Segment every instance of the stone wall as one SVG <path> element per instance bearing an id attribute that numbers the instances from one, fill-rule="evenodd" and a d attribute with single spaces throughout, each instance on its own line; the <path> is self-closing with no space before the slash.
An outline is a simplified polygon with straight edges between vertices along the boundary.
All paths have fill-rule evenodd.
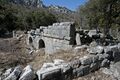
<path id="1" fill-rule="evenodd" d="M 45 63 L 41 69 L 37 71 L 37 73 L 39 80 L 54 80 L 52 79 L 57 80 L 72 80 L 72 79 L 84 76 L 101 68 L 109 67 L 112 61 L 112 64 L 114 61 L 114 63 L 118 61 L 120 61 L 119 59 L 120 55 L 120 46 L 118 43 L 118 45 L 103 47 L 104 46 L 98 47 L 93 47 L 97 49 L 97 51 L 93 51 L 92 53 L 88 51 L 90 53 L 85 56 L 76 60 L 72 61 L 68 63 L 67 63 L 62 60 L 54 60 L 53 63 Z"/>
<path id="2" fill-rule="evenodd" d="M 55 23 L 51 26 L 45 27 L 41 26 L 40 29 L 32 30 L 28 32 L 27 44 L 30 45 L 35 49 L 39 49 L 43 47 L 44 49 L 45 47 L 45 53 L 52 54 L 50 53 L 54 53 L 60 50 L 67 50 L 71 49 L 74 44 L 75 38 L 75 27 L 73 22 L 64 22 L 60 23 Z M 40 46 L 42 45 L 44 44 L 44 46 Z"/>
<path id="3" fill-rule="evenodd" d="M 104 70 L 106 73 L 110 72 L 109 74 L 113 74 L 112 76 L 116 77 L 115 78 L 115 80 L 120 80 L 120 75 L 119 77 L 120 72 L 120 68 L 119 67 L 120 63 L 116 63 L 116 62 L 120 62 L 120 43 L 112 46 L 105 46 L 107 47 L 101 46 L 96 46 L 92 47 L 86 46 L 89 53 L 90 54 L 86 54 L 84 57 L 78 58 L 76 60 L 69 62 L 65 62 L 64 60 L 56 59 L 54 60 L 50 63 L 44 63 L 42 67 L 38 70 L 35 72 L 30 65 L 29 65 L 23 69 L 21 68 L 23 67 L 18 66 L 14 68 L 11 68 L 5 71 L 5 73 L 2 73 L 2 77 L 1 75 L 0 78 L 2 80 L 72 80 L 72 79 L 84 76 L 101 68 L 107 68 L 112 67 L 110 68 L 112 72 L 112 73 L 109 70 L 108 72 Z M 81 49 L 82 47 L 82 45 L 81 47 L 77 47 L 76 49 Z M 83 49 L 84 47 L 83 45 Z M 78 51 L 80 50 L 76 50 Z M 114 64 L 115 62 L 115 66 Z"/>

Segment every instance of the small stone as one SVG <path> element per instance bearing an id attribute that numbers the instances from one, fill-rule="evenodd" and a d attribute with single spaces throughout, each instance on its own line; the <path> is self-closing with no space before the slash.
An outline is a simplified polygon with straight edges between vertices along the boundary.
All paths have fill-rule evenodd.
<path id="1" fill-rule="evenodd" d="M 101 67 L 108 67 L 110 65 L 110 61 L 108 59 L 104 59 L 101 64 Z"/>
<path id="2" fill-rule="evenodd" d="M 92 63 L 93 62 L 93 58 L 89 56 L 85 56 L 82 58 L 80 58 L 81 64 L 84 65 L 88 65 Z"/>

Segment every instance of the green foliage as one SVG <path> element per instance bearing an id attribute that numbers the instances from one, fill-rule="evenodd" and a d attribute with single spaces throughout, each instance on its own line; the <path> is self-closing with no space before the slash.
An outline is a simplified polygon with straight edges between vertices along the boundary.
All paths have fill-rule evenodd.
<path id="1" fill-rule="evenodd" d="M 28 7 L 12 4 L 5 4 L 7 3 L 3 0 L 0 0 L 1 4 L 0 5 L 0 35 L 2 35 L 7 32 L 11 32 L 13 30 L 29 30 L 33 28 L 39 28 L 41 26 L 45 26 L 50 25 L 57 21 L 56 17 L 52 14 L 47 11 L 40 9 L 26 8 Z"/>
<path id="2" fill-rule="evenodd" d="M 89 0 L 85 5 L 81 6 L 80 7 L 78 10 L 80 17 L 85 23 L 86 24 L 88 24 L 90 28 L 104 28 L 104 29 L 106 33 L 109 29 L 110 28 L 113 26 L 117 25 L 116 24 L 120 26 L 120 20 L 119 22 L 120 18 L 120 0 Z"/>

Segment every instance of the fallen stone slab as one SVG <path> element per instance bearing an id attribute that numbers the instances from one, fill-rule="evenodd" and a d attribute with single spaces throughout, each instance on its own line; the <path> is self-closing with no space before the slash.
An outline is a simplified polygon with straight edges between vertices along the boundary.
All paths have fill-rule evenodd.
<path id="1" fill-rule="evenodd" d="M 99 62 L 93 63 L 90 65 L 90 72 L 93 72 L 99 69 L 100 69 L 101 64 L 100 60 Z"/>
<path id="2" fill-rule="evenodd" d="M 101 46 L 97 46 L 95 47 L 91 47 L 88 49 L 86 50 L 91 54 L 103 54 L 104 52 L 104 48 Z"/>
<path id="3" fill-rule="evenodd" d="M 82 66 L 73 70 L 73 76 L 76 77 L 81 77 L 88 74 L 90 69 L 90 66 L 88 65 L 86 66 Z"/>
<path id="4" fill-rule="evenodd" d="M 30 65 L 26 66 L 23 70 L 23 72 L 19 79 L 20 80 L 34 80 L 35 79 L 35 75 L 33 70 L 31 66 Z"/>
<path id="5" fill-rule="evenodd" d="M 101 64 L 101 67 L 109 67 L 110 63 L 111 62 L 107 59 L 104 59 Z"/>
<path id="6" fill-rule="evenodd" d="M 44 63 L 42 67 L 41 66 L 41 70 L 48 69 L 46 68 L 54 67 L 56 65 L 53 63 Z"/>
<path id="7" fill-rule="evenodd" d="M 56 79 L 60 80 L 61 78 L 61 69 L 58 67 L 51 67 L 43 70 L 39 70 L 37 71 L 38 79 L 41 80 L 58 80 Z"/>
<path id="8" fill-rule="evenodd" d="M 69 64 L 73 69 L 78 68 L 80 67 L 81 63 L 81 61 L 79 60 L 73 60 L 75 61 L 71 61 Z"/>
<path id="9" fill-rule="evenodd" d="M 12 72 L 14 69 L 12 68 L 8 69 L 7 69 L 3 75 L 5 78 L 9 76 Z"/>
<path id="10" fill-rule="evenodd" d="M 18 80 L 19 77 L 22 71 L 22 70 L 21 66 L 16 66 L 18 67 L 15 67 L 14 71 L 6 78 L 3 80 Z"/>
<path id="11" fill-rule="evenodd" d="M 61 66 L 61 68 L 62 80 L 71 80 L 73 78 L 72 74 L 73 70 L 72 67 L 67 64 L 65 64 Z"/>
<path id="12" fill-rule="evenodd" d="M 64 63 L 65 63 L 65 61 L 60 59 L 54 59 L 54 61 L 53 61 L 55 66 L 60 65 Z"/>
<path id="13" fill-rule="evenodd" d="M 73 51 L 73 52 L 77 54 L 78 53 L 80 53 L 82 49 L 87 49 L 88 46 L 86 45 L 82 45 L 80 46 L 76 46 Z"/>
<path id="14" fill-rule="evenodd" d="M 88 65 L 92 63 L 93 63 L 93 57 L 89 56 L 85 56 L 81 58 L 80 57 L 81 64 L 84 65 Z"/>

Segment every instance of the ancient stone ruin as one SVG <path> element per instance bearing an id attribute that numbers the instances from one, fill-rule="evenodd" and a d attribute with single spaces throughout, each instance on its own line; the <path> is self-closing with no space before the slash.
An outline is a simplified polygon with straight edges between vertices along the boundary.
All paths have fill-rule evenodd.
<path id="1" fill-rule="evenodd" d="M 71 49 L 75 42 L 75 27 L 73 22 L 64 22 L 62 23 L 55 23 L 51 26 L 46 27 L 42 26 L 38 29 L 29 31 L 28 34 L 28 40 L 27 38 L 28 46 L 29 44 L 32 48 L 36 49 L 45 48 L 45 53 L 52 54 L 50 53 L 54 53 L 60 50 L 67 50 Z"/>
<path id="2" fill-rule="evenodd" d="M 64 22 L 60 23 L 55 23 L 51 26 L 46 27 L 44 26 L 40 26 L 40 28 L 35 30 L 28 31 L 27 43 L 29 46 L 31 50 L 38 50 L 42 48 L 45 49 L 45 53 L 48 54 L 52 54 L 57 52 L 61 50 L 72 50 L 72 53 L 70 54 L 81 54 L 80 50 L 83 49 L 84 49 L 88 52 L 82 56 L 80 56 L 73 60 L 67 62 L 63 60 L 59 59 L 55 59 L 51 62 L 45 62 L 39 70 L 38 68 L 35 72 L 33 69 L 30 65 L 26 66 L 24 69 L 20 66 L 19 66 L 12 68 L 9 69 L 4 72 L 0 78 L 0 80 L 70 80 L 87 75 L 92 72 L 94 72 L 97 70 L 101 69 L 103 73 L 107 74 L 111 76 L 113 80 L 120 80 L 120 67 L 119 69 L 120 63 L 120 42 L 115 39 L 111 36 L 104 36 L 100 31 L 92 30 L 75 30 L 75 26 L 73 22 Z"/>
<path id="3" fill-rule="evenodd" d="M 53 25 L 45 27 L 46 26 L 39 26 L 41 27 L 35 30 L 28 31 L 28 34 L 27 43 L 33 51 L 34 50 L 38 50 L 42 48 L 46 49 L 45 50 L 45 53 L 50 54 L 55 53 L 61 50 L 70 50 L 75 46 L 87 44 L 88 45 L 93 41 L 97 42 L 97 45 L 107 45 L 111 44 L 110 45 L 114 44 L 114 42 L 115 42 L 111 36 L 109 36 L 106 38 L 105 39 L 103 38 L 104 36 L 100 31 L 92 30 L 75 30 L 75 26 L 73 22 L 63 22 L 59 23 L 54 23 Z"/>

